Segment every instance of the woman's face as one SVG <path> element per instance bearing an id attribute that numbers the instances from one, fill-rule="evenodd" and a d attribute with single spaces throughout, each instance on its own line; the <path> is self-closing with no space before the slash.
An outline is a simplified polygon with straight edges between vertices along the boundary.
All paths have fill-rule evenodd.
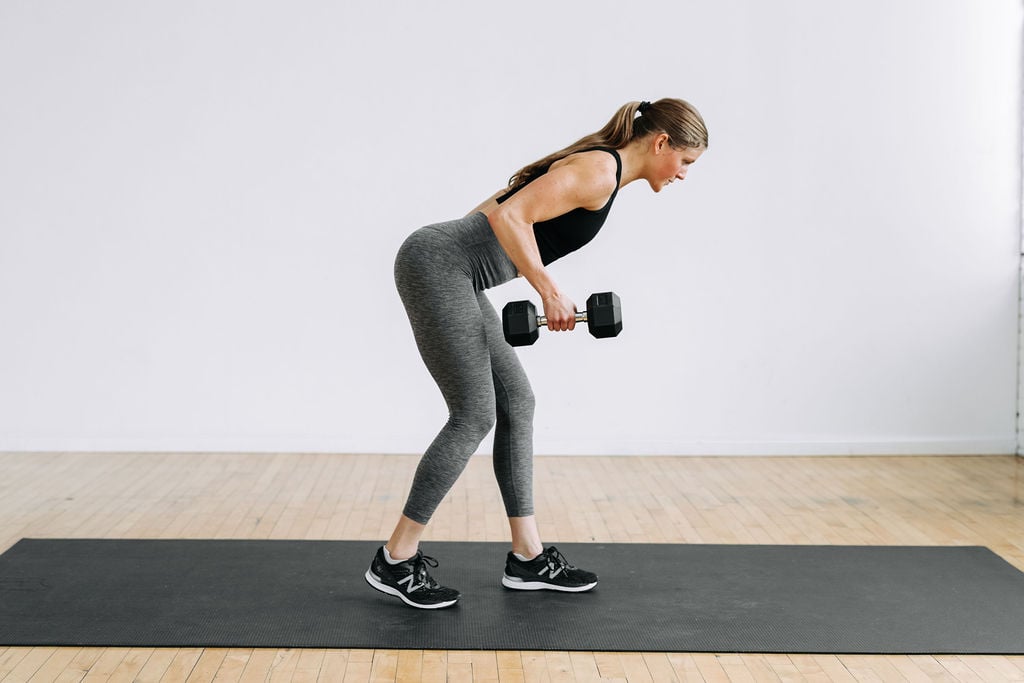
<path id="1" fill-rule="evenodd" d="M 666 136 L 658 136 L 652 146 L 653 161 L 647 179 L 653 191 L 658 192 L 671 183 L 685 179 L 688 169 L 704 152 L 704 148 L 680 148 L 672 146 Z"/>

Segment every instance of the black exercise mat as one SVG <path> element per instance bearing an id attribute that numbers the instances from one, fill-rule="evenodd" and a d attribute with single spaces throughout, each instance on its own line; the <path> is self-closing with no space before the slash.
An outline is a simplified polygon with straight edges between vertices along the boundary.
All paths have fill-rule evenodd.
<path id="1" fill-rule="evenodd" d="M 499 585 L 507 545 L 498 543 L 425 542 L 423 550 L 442 561 L 434 576 L 464 593 L 458 606 L 444 611 L 415 610 L 368 587 L 362 576 L 379 543 L 344 541 L 127 540 L 22 540 L 0 557 L 0 645 L 287 647 L 524 650 L 1024 654 L 1024 574 L 984 547 L 749 546 L 650 544 L 565 544 L 560 548 L 571 561 L 600 574 L 600 586 L 586 594 L 508 591 Z"/>

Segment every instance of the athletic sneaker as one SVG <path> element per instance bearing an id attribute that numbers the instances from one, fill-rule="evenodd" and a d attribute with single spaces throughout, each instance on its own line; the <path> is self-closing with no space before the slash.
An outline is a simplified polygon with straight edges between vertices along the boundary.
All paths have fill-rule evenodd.
<path id="1" fill-rule="evenodd" d="M 512 551 L 508 553 L 502 584 L 507 588 L 519 590 L 551 590 L 569 592 L 584 592 L 596 587 L 598 579 L 595 574 L 577 568 L 569 563 L 555 547 L 551 546 L 535 558 L 527 561 L 519 560 Z"/>
<path id="2" fill-rule="evenodd" d="M 398 597 L 409 606 L 424 609 L 438 609 L 454 605 L 460 597 L 460 593 L 456 590 L 439 585 L 428 573 L 427 567 L 438 567 L 438 561 L 418 551 L 414 557 L 394 565 L 386 561 L 382 545 L 377 552 L 370 567 L 365 574 L 366 581 L 374 588 L 384 593 Z"/>

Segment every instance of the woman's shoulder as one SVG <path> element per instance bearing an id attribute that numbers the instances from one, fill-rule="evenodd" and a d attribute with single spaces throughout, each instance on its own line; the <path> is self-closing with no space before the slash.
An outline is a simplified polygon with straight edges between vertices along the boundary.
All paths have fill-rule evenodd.
<path id="1" fill-rule="evenodd" d="M 553 169 L 562 164 L 573 163 L 597 169 L 615 171 L 621 163 L 617 151 L 612 148 L 600 147 L 596 148 L 587 149 L 575 152 L 554 163 L 551 168 Z"/>
<path id="2" fill-rule="evenodd" d="M 551 165 L 549 172 L 561 169 L 572 172 L 590 183 L 617 185 L 618 176 L 621 163 L 615 150 L 608 148 L 599 148 L 580 151 L 569 155 Z"/>

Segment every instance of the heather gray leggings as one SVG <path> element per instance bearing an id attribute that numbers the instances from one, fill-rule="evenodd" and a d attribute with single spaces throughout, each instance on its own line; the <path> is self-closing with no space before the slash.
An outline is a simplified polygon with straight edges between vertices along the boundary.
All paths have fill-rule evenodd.
<path id="1" fill-rule="evenodd" d="M 517 270 L 499 244 L 485 216 L 478 213 L 459 220 L 427 226 L 414 232 L 399 249 L 395 264 L 395 280 L 424 363 L 440 389 L 450 411 L 447 422 L 422 456 L 403 513 L 415 521 L 426 524 L 463 470 L 472 454 L 494 426 L 495 430 L 493 468 L 508 516 L 533 515 L 532 486 L 532 439 L 534 398 L 530 384 L 513 348 L 504 341 L 500 319 L 483 290 L 513 279 Z"/>

